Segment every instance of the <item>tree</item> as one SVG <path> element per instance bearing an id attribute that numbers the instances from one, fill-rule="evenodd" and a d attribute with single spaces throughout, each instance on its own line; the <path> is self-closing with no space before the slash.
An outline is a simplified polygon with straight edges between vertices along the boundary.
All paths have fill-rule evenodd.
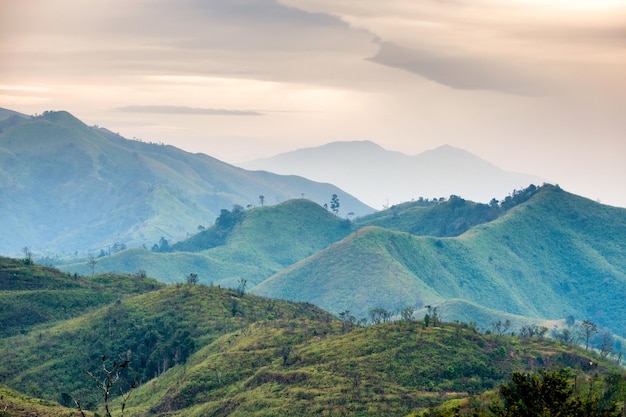
<path id="1" fill-rule="evenodd" d="M 499 392 L 502 403 L 494 403 L 489 407 L 492 415 L 503 417 L 590 417 L 595 416 L 618 417 L 619 413 L 614 402 L 600 403 L 598 398 L 577 396 L 570 382 L 570 371 L 566 370 L 559 371 L 543 371 L 538 374 L 532 373 L 527 374 L 514 372 L 511 381 L 502 385 Z"/>
<path id="2" fill-rule="evenodd" d="M 28 247 L 23 247 L 22 250 L 23 254 L 24 252 L 24 257 L 22 260 L 25 265 L 30 265 L 33 263 L 32 258 L 32 253 Z"/>
<path id="3" fill-rule="evenodd" d="M 338 196 L 336 195 L 338 194 L 333 194 L 331 197 L 330 208 L 335 215 L 337 215 L 338 214 L 340 205 Z"/>
<path id="4" fill-rule="evenodd" d="M 614 347 L 614 343 L 612 335 L 609 331 L 604 331 L 601 336 L 598 347 L 601 357 L 605 358 L 613 352 Z"/>
<path id="5" fill-rule="evenodd" d="M 416 309 L 412 306 L 405 306 L 401 311 L 401 319 L 404 321 L 412 321 L 415 310 Z"/>
<path id="6" fill-rule="evenodd" d="M 503 320 L 505 321 L 499 320 L 497 321 L 492 324 L 493 329 L 496 334 L 501 335 L 505 334 L 510 328 L 512 324 L 510 319 Z"/>
<path id="7" fill-rule="evenodd" d="M 122 372 L 127 369 L 130 362 L 130 360 L 113 361 L 113 363 L 107 367 L 107 360 L 106 356 L 102 356 L 102 370 L 100 374 L 95 374 L 87 370 L 85 372 L 97 385 L 97 386 L 103 393 L 104 405 L 107 417 L 112 417 L 110 406 L 111 390 L 120 380 Z M 121 408 L 121 412 L 120 416 L 123 416 L 126 403 L 137 384 L 137 382 L 133 381 L 128 388 L 125 393 L 122 394 Z M 74 401 L 82 416 L 86 416 L 79 402 L 75 399 Z"/>
<path id="8" fill-rule="evenodd" d="M 198 282 L 198 275 L 194 273 L 189 273 L 191 274 L 187 275 L 186 280 L 187 284 L 194 285 L 196 285 Z"/>
<path id="9" fill-rule="evenodd" d="M 92 271 L 92 277 L 95 273 L 95 266 L 98 262 L 94 257 L 92 254 L 88 259 L 87 264 L 91 269 Z"/>
<path id="10" fill-rule="evenodd" d="M 585 343 L 585 350 L 588 350 L 589 346 L 589 342 L 591 337 L 598 332 L 597 328 L 595 324 L 588 320 L 584 320 L 581 324 L 580 326 L 581 336 L 583 339 Z"/>
<path id="11" fill-rule="evenodd" d="M 168 240 L 163 237 L 161 237 L 159 241 L 159 251 L 162 252 L 168 252 L 170 249 Z"/>
<path id="12" fill-rule="evenodd" d="M 246 288 L 247 284 L 247 280 L 243 278 L 240 278 L 238 281 L 237 293 L 241 296 L 245 295 Z"/>
<path id="13" fill-rule="evenodd" d="M 369 313 L 372 324 L 377 324 L 389 322 L 391 320 L 392 314 L 391 312 L 383 308 L 375 308 L 369 311 Z"/>

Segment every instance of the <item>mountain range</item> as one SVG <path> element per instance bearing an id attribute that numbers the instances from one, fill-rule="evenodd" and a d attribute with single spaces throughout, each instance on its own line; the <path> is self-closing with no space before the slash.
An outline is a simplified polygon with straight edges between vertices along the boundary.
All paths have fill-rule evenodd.
<path id="1" fill-rule="evenodd" d="M 144 269 L 147 274 L 165 282 L 183 282 L 188 274 L 197 274 L 199 282 L 235 288 L 244 280 L 250 292 L 270 297 L 312 303 L 336 314 L 347 310 L 358 318 L 367 318 L 372 310 L 382 308 L 397 314 L 406 306 L 421 311 L 434 305 L 445 319 L 477 323 L 483 330 L 499 319 L 520 323 L 527 322 L 561 324 L 568 315 L 581 320 L 589 319 L 619 335 L 626 329 L 624 298 L 626 294 L 626 209 L 611 207 L 571 194 L 552 184 L 517 191 L 498 204 L 481 204 L 454 197 L 447 200 L 409 202 L 350 221 L 336 216 L 308 199 L 296 199 L 274 206 L 245 210 L 227 227 L 217 224 L 162 252 L 135 248 L 99 258 L 96 270 L 130 274 Z M 86 275 L 93 272 L 84 260 L 78 263 L 59 265 L 63 270 Z"/>
<path id="2" fill-rule="evenodd" d="M 128 140 L 106 129 L 87 125 L 65 111 L 49 112 L 33 117 L 4 109 L 0 111 L 0 215 L 3 220 L 0 226 L 0 254 L 17 255 L 24 246 L 39 254 L 60 255 L 110 252 L 111 248 L 150 246 L 162 237 L 170 241 L 178 241 L 197 231 L 198 226 L 211 226 L 223 209 L 230 209 L 235 205 L 245 206 L 270 205 L 303 195 L 321 204 L 329 204 L 333 193 L 338 196 L 340 203 L 339 213 L 371 214 L 372 209 L 333 185 L 316 183 L 301 177 L 278 175 L 266 172 L 251 172 L 225 163 L 204 154 L 192 154 L 171 146 Z"/>
<path id="3" fill-rule="evenodd" d="M 513 190 L 524 188 L 531 184 L 540 184 L 546 181 L 536 176 L 505 171 L 495 165 L 464 150 L 447 145 L 412 156 L 397 152 L 389 151 L 370 141 L 353 141 L 351 142 L 334 142 L 321 146 L 296 150 L 271 157 L 247 162 L 241 164 L 245 169 L 264 170 L 284 174 L 300 175 L 316 181 L 333 183 L 375 208 L 379 208 L 417 199 L 421 197 L 431 199 L 455 195 L 478 202 L 488 202 L 493 198 L 502 199 Z"/>

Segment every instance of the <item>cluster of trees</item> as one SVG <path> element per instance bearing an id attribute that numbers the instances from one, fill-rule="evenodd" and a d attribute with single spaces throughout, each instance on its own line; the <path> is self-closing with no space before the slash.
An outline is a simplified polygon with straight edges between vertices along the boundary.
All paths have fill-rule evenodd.
<path id="1" fill-rule="evenodd" d="M 499 391 L 499 401 L 496 401 L 489 406 L 489 415 L 500 417 L 597 417 L 618 417 L 623 414 L 616 405 L 617 396 L 621 375 L 609 375 L 604 381 L 606 386 L 600 395 L 593 393 L 593 382 L 589 385 L 588 392 L 584 393 L 579 391 L 573 382 L 574 375 L 568 368 L 558 371 L 544 371 L 537 373 L 513 373 L 511 381 L 502 385 Z M 480 416 L 485 414 L 475 414 Z"/>
<path id="2" fill-rule="evenodd" d="M 106 249 L 101 249 L 99 253 L 98 258 L 109 256 L 116 253 L 124 250 L 128 248 L 127 247 L 125 243 L 121 242 L 116 242 L 111 246 L 110 246 L 105 250 Z"/>
<path id="3" fill-rule="evenodd" d="M 543 338 L 549 334 L 552 338 L 565 343 L 579 344 L 587 350 L 591 348 L 595 348 L 603 359 L 612 356 L 618 364 L 621 364 L 623 354 L 621 342 L 615 339 L 610 331 L 606 329 L 601 331 L 596 324 L 588 320 L 584 320 L 580 324 L 576 324 L 573 316 L 566 317 L 566 327 L 560 329 L 555 326 L 550 333 L 548 328 L 534 324 L 525 324 L 520 327 L 517 334 L 521 337 L 528 338 L 536 337 Z M 488 331 L 499 335 L 503 335 L 509 333 L 513 335 L 516 333 L 511 330 L 512 324 L 510 320 L 499 320 L 493 323 Z"/>

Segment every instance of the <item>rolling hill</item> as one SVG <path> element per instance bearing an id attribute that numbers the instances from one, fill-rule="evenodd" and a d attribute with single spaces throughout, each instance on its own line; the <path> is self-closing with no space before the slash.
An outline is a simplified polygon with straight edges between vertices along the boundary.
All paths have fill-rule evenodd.
<path id="1" fill-rule="evenodd" d="M 330 182 L 351 193 L 374 208 L 379 208 L 412 200 L 421 197 L 430 199 L 457 195 L 470 200 L 487 203 L 493 198 L 501 199 L 514 189 L 524 188 L 531 184 L 544 183 L 543 179 L 530 175 L 508 172 L 464 150 L 447 145 L 413 156 L 386 150 L 370 141 L 354 141 L 352 142 L 335 142 L 317 147 L 301 149 L 267 158 L 239 164 L 246 169 L 260 169 L 283 174 L 300 175 L 316 181 Z"/>
<path id="2" fill-rule="evenodd" d="M 24 246 L 41 255 L 97 254 L 101 250 L 107 251 L 116 244 L 129 247 L 150 246 L 162 237 L 172 241 L 179 241 L 196 232 L 199 225 L 210 226 L 223 210 L 235 206 L 271 205 L 303 195 L 321 204 L 329 202 L 333 194 L 337 194 L 341 202 L 341 213 L 367 214 L 373 210 L 333 185 L 316 183 L 297 176 L 284 176 L 263 172 L 251 172 L 227 164 L 203 154 L 190 154 L 174 147 L 125 139 L 105 129 L 86 125 L 67 112 L 45 112 L 42 116 L 30 117 L 3 110 L 0 125 L 0 215 L 3 220 L 0 226 L 0 253 L 16 256 Z"/>
<path id="3" fill-rule="evenodd" d="M 479 333 L 473 325 L 424 321 L 406 317 L 402 320 L 363 327 L 345 316 L 342 321 L 309 304 L 285 302 L 206 285 L 176 284 L 119 299 L 74 317 L 25 330 L 22 334 L 0 338 L 0 381 L 11 389 L 0 386 L 0 403 L 10 415 L 79 415 L 56 404 L 72 407 L 76 400 L 82 408 L 103 413 L 103 396 L 97 385 L 107 380 L 102 365 L 120 371 L 120 378 L 111 387 L 111 398 L 106 402 L 117 416 L 121 406 L 120 392 L 133 394 L 126 398 L 124 416 L 307 416 L 320 415 L 403 416 L 437 406 L 451 399 L 466 399 L 496 388 L 515 372 L 568 367 L 570 374 L 585 391 L 593 383 L 600 393 L 607 380 L 603 375 L 621 375 L 619 368 L 609 360 L 574 345 L 541 338 Z M 36 293 L 40 278 L 35 276 L 40 267 L 27 266 L 34 274 L 23 274 L 19 285 L 6 291 Z M 119 277 L 102 281 L 103 289 L 111 292 L 127 281 Z M 54 275 L 53 284 L 61 290 L 65 282 L 62 274 Z M 152 283 L 145 278 L 135 277 L 139 285 Z M 98 384 L 89 376 L 88 372 L 97 377 Z M 130 388 L 131 381 L 136 381 L 135 389 Z"/>
<path id="4" fill-rule="evenodd" d="M 626 326 L 626 256 L 626 210 L 603 205 L 568 193 L 555 186 L 544 185 L 528 200 L 512 208 L 493 221 L 477 225 L 455 237 L 418 236 L 375 226 L 364 227 L 320 252 L 293 265 L 256 286 L 253 291 L 258 294 L 285 299 L 311 302 L 335 313 L 348 309 L 358 317 L 365 317 L 372 308 L 382 308 L 396 311 L 405 306 L 443 305 L 448 300 L 462 300 L 494 310 L 532 318 L 561 319 L 571 315 L 581 320 L 588 319 L 621 334 Z M 458 309 L 441 312 L 447 320 L 454 320 Z"/>
<path id="5" fill-rule="evenodd" d="M 226 226 L 215 225 L 191 237 L 172 246 L 169 252 L 155 252 L 140 248 L 127 250 L 97 259 L 96 271 L 113 271 L 119 273 L 134 273 L 142 269 L 150 276 L 169 283 L 184 281 L 189 273 L 197 273 L 199 282 L 235 288 L 241 279 L 246 279 L 250 288 L 295 262 L 314 254 L 346 236 L 353 230 L 351 222 L 334 215 L 316 203 L 306 199 L 294 199 L 271 207 L 259 207 L 242 211 L 234 222 Z M 86 263 L 82 262 L 58 266 L 72 273 L 87 274 L 92 273 Z"/>

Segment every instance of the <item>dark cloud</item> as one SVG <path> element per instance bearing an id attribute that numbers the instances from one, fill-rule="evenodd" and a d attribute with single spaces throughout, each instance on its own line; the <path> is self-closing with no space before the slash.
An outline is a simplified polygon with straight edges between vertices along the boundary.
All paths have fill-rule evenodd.
<path id="1" fill-rule="evenodd" d="M 546 93 L 546 86 L 541 81 L 526 73 L 513 63 L 506 63 L 505 58 L 495 59 L 488 57 L 475 56 L 449 55 L 445 51 L 441 53 L 404 47 L 388 42 L 382 42 L 377 54 L 367 60 L 380 64 L 405 70 L 430 80 L 456 89 L 477 90 L 492 90 L 510 94 L 529 96 L 542 95 Z"/>
<path id="2" fill-rule="evenodd" d="M 205 108 L 195 108 L 183 106 L 151 105 L 137 105 L 135 106 L 126 106 L 117 108 L 116 110 L 121 112 L 136 113 L 148 113 L 171 114 L 205 115 L 228 116 L 258 116 L 263 114 L 255 111 L 223 109 Z"/>

